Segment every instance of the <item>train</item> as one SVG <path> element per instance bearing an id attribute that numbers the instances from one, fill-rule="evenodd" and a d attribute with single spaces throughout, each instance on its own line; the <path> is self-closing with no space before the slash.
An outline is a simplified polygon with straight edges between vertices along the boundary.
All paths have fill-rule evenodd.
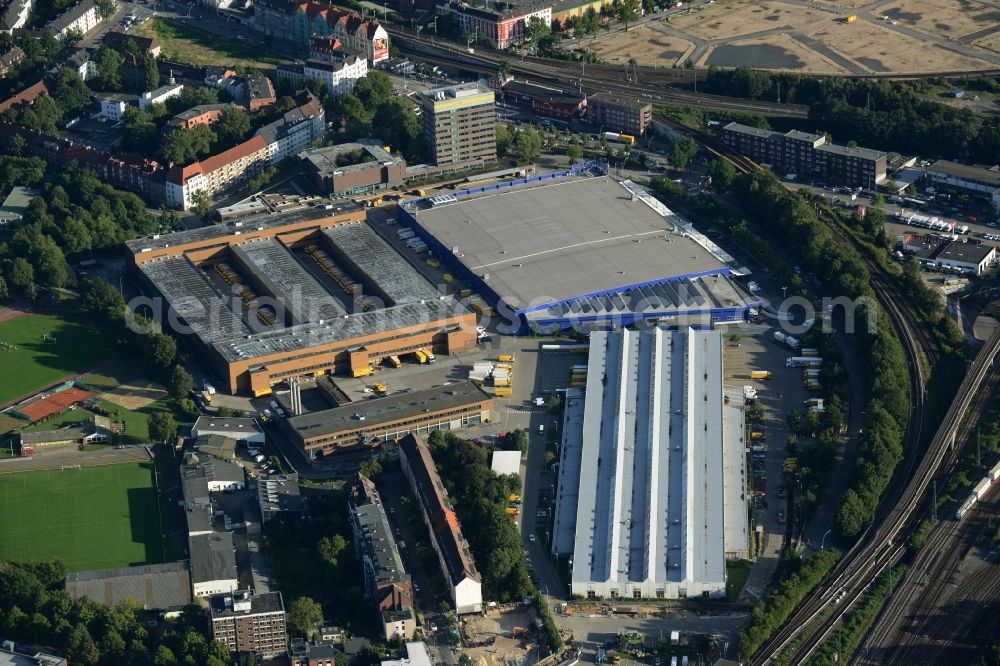
<path id="1" fill-rule="evenodd" d="M 977 482 L 969 496 L 963 501 L 956 512 L 956 519 L 960 521 L 974 506 L 979 501 L 985 496 L 994 485 L 1000 483 L 1000 461 L 989 471 L 988 475 Z"/>
<path id="2" fill-rule="evenodd" d="M 629 145 L 633 145 L 636 140 L 634 136 L 629 134 L 610 132 L 605 132 L 603 136 L 608 141 L 615 141 Z"/>

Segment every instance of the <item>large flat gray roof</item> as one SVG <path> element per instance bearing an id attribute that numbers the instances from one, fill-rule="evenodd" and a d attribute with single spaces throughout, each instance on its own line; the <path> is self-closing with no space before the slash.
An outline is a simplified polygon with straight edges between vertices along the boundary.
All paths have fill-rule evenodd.
<path id="1" fill-rule="evenodd" d="M 102 604 L 114 606 L 127 597 L 137 600 L 146 610 L 179 608 L 191 602 L 192 598 L 189 564 L 186 560 L 178 562 L 76 572 L 67 574 L 65 580 L 66 591 L 72 599 L 85 597 Z"/>
<path id="2" fill-rule="evenodd" d="M 433 388 L 411 391 L 352 403 L 339 407 L 288 418 L 288 423 L 301 437 L 309 439 L 339 432 L 364 428 L 388 421 L 396 421 L 428 412 L 432 412 L 453 408 L 488 399 L 489 396 L 471 382 L 461 381 Z"/>
<path id="3" fill-rule="evenodd" d="M 232 532 L 213 532 L 209 534 L 201 534 L 189 537 L 189 546 L 192 583 L 198 584 L 202 582 L 237 579 L 237 570 L 233 546 Z"/>
<path id="4" fill-rule="evenodd" d="M 414 211 L 417 223 L 451 249 L 469 270 L 485 279 L 494 291 L 516 309 L 611 291 L 639 283 L 658 281 L 667 277 L 726 270 L 725 262 L 683 232 L 680 220 L 664 208 L 658 211 L 637 197 L 622 184 L 607 176 L 585 177 L 568 176 L 459 198 L 458 202 Z"/>

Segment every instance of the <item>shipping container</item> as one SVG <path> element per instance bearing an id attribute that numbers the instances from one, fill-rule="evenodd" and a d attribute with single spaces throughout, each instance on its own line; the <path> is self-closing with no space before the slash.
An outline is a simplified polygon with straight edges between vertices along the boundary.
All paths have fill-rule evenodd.
<path id="1" fill-rule="evenodd" d="M 991 482 L 996 482 L 1000 477 L 1000 463 L 998 463 L 990 470 L 989 475 Z"/>
<path id="2" fill-rule="evenodd" d="M 753 371 L 749 374 L 751 379 L 760 380 L 764 380 L 771 379 L 772 373 L 769 371 Z"/>
<path id="3" fill-rule="evenodd" d="M 799 352 L 800 356 L 809 357 L 819 357 L 819 353 L 818 349 L 814 348 L 803 348 Z"/>
<path id="4" fill-rule="evenodd" d="M 783 332 L 779 331 L 774 331 L 772 335 L 773 339 L 778 342 L 783 343 L 786 341 L 786 336 Z"/>
<path id="5" fill-rule="evenodd" d="M 788 346 L 794 350 L 800 348 L 800 342 L 795 338 L 791 336 L 786 336 L 785 342 Z"/>
<path id="6" fill-rule="evenodd" d="M 986 495 L 990 488 L 991 483 L 989 478 L 983 478 L 973 487 L 973 492 L 978 499 L 982 499 Z"/>
<path id="7" fill-rule="evenodd" d="M 512 396 L 512 389 L 509 387 L 498 387 L 495 391 L 496 397 L 508 397 Z"/>
<path id="8" fill-rule="evenodd" d="M 609 132 L 605 132 L 604 135 L 605 140 L 610 141 L 619 141 L 620 133 Z"/>
<path id="9" fill-rule="evenodd" d="M 822 361 L 822 359 L 814 357 L 805 357 L 797 356 L 795 357 L 788 357 L 786 361 L 786 367 L 820 368 Z"/>

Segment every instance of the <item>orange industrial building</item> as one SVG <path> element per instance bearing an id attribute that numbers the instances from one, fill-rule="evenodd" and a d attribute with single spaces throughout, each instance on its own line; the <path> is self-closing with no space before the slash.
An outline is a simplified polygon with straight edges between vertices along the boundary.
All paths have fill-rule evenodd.
<path id="1" fill-rule="evenodd" d="M 454 297 L 443 295 L 365 221 L 365 210 L 355 202 L 306 197 L 261 197 L 239 206 L 232 221 L 187 231 L 137 239 L 126 244 L 155 319 L 199 348 L 230 392 L 266 395 L 273 385 L 291 377 L 332 373 L 360 374 L 390 355 L 404 355 L 422 349 L 449 355 L 476 345 L 476 316 Z"/>

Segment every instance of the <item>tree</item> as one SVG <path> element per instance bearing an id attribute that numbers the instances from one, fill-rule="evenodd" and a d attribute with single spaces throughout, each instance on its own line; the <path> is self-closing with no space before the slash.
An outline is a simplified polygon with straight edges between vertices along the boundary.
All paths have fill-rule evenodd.
<path id="1" fill-rule="evenodd" d="M 123 143 L 125 148 L 135 151 L 148 151 L 150 146 L 157 144 L 159 131 L 150 114 L 145 110 L 140 110 L 137 106 L 129 105 L 125 110 L 123 118 Z"/>
<path id="2" fill-rule="evenodd" d="M 143 73 L 144 87 L 145 91 L 151 91 L 156 89 L 159 85 L 160 79 L 156 60 L 148 51 L 142 54 L 143 66 Z"/>
<path id="3" fill-rule="evenodd" d="M 177 431 L 177 426 L 172 415 L 166 412 L 154 412 L 147 417 L 147 423 L 150 439 L 156 442 L 167 442 L 175 436 Z"/>
<path id="4" fill-rule="evenodd" d="M 31 105 L 24 108 L 20 115 L 21 124 L 40 133 L 53 135 L 58 132 L 58 125 L 63 117 L 63 111 L 53 97 L 43 94 L 34 101 Z"/>
<path id="5" fill-rule="evenodd" d="M 552 33 L 551 26 L 544 20 L 537 16 L 532 16 L 525 27 L 524 32 L 525 40 L 534 44 L 537 46 L 541 41 Z"/>
<path id="6" fill-rule="evenodd" d="M 499 122 L 496 126 L 496 135 L 497 153 L 498 157 L 506 156 L 511 147 L 512 143 L 511 133 L 507 126 Z"/>
<path id="7" fill-rule="evenodd" d="M 30 285 L 34 284 L 35 279 L 34 270 L 31 264 L 23 257 L 16 257 L 11 263 L 8 270 L 11 284 L 18 289 L 25 289 Z"/>
<path id="8" fill-rule="evenodd" d="M 331 537 L 325 537 L 321 538 L 317 546 L 320 557 L 332 567 L 337 567 L 340 554 L 345 550 L 348 544 L 347 540 L 339 534 L 336 534 Z"/>
<path id="9" fill-rule="evenodd" d="M 473 664 L 471 657 L 467 653 L 462 653 L 459 657 L 458 662 L 460 666 L 472 666 Z"/>
<path id="10" fill-rule="evenodd" d="M 503 59 L 500 64 L 499 68 L 499 72 L 501 76 L 505 78 L 510 76 L 511 72 L 511 65 L 508 59 Z"/>
<path id="11" fill-rule="evenodd" d="M 211 199 L 207 190 L 200 190 L 192 194 L 192 210 L 201 218 L 206 218 L 211 211 Z"/>
<path id="12" fill-rule="evenodd" d="M 249 116 L 238 107 L 230 106 L 223 110 L 215 126 L 215 130 L 223 149 L 237 145 L 249 135 L 251 130 L 251 124 Z"/>
<path id="13" fill-rule="evenodd" d="M 95 58 L 95 62 L 98 76 L 100 81 L 101 88 L 105 90 L 117 91 L 122 89 L 121 67 L 122 59 L 120 54 L 114 50 L 102 45 L 98 50 Z"/>
<path id="14" fill-rule="evenodd" d="M 538 132 L 533 128 L 527 128 L 516 133 L 513 142 L 513 154 L 520 160 L 529 162 L 535 159 L 540 155 L 542 146 L 542 139 Z"/>
<path id="15" fill-rule="evenodd" d="M 410 150 L 417 138 L 421 136 L 422 128 L 420 120 L 416 115 L 411 103 L 402 97 L 393 97 L 381 104 L 377 109 L 372 121 L 372 132 L 377 136 L 406 154 L 409 160 Z"/>
<path id="16" fill-rule="evenodd" d="M 624 28 L 627 33 L 629 23 L 637 20 L 639 15 L 639 10 L 641 7 L 641 0 L 620 0 L 615 10 L 615 14 L 617 19 L 624 24 Z"/>
<path id="17" fill-rule="evenodd" d="M 320 604 L 310 597 L 298 597 L 291 604 L 289 610 L 289 621 L 294 631 L 310 639 L 316 632 L 317 628 L 323 621 L 323 613 Z"/>
<path id="18" fill-rule="evenodd" d="M 685 169 L 689 161 L 697 152 L 697 143 L 690 137 L 685 135 L 679 138 L 674 142 L 668 159 L 673 167 L 681 170 Z"/>
<path id="19" fill-rule="evenodd" d="M 164 140 L 163 156 L 170 163 L 183 166 L 189 164 L 202 156 L 210 154 L 217 140 L 217 136 L 213 130 L 206 125 L 198 125 L 188 129 L 177 129 L 169 133 Z"/>
<path id="20" fill-rule="evenodd" d="M 359 470 L 361 474 L 369 478 L 373 478 L 381 474 L 382 470 L 381 462 L 377 456 L 370 457 L 361 463 Z"/>
<path id="21" fill-rule="evenodd" d="M 75 112 L 90 103 L 90 92 L 77 71 L 68 67 L 59 67 L 54 74 L 55 85 L 53 91 L 53 96 L 64 114 Z"/>
<path id="22" fill-rule="evenodd" d="M 70 46 L 74 46 L 83 38 L 83 33 L 81 29 L 77 27 L 71 27 L 63 35 L 63 43 Z"/>
<path id="23" fill-rule="evenodd" d="M 90 664 L 95 664 L 100 658 L 100 654 L 97 647 L 85 625 L 79 624 L 72 629 L 67 641 L 66 652 L 68 657 L 73 663 Z"/>
<path id="24" fill-rule="evenodd" d="M 99 14 L 102 19 L 107 19 L 114 15 L 116 8 L 114 0 L 96 0 L 96 5 Z"/>
<path id="25" fill-rule="evenodd" d="M 709 167 L 709 172 L 712 179 L 712 184 L 714 188 L 721 190 L 728 190 L 735 181 L 737 174 L 735 167 L 730 161 L 723 159 L 717 159 L 712 161 Z"/>
<path id="26" fill-rule="evenodd" d="M 569 158 L 570 164 L 574 164 L 581 158 L 582 154 L 582 149 L 578 143 L 574 140 L 567 148 L 567 157 Z"/>
<path id="27" fill-rule="evenodd" d="M 5 299 L 9 298 L 10 293 L 5 279 L 0 275 L 0 299 Z"/>
<path id="28" fill-rule="evenodd" d="M 193 379 L 190 373 L 182 366 L 176 365 L 171 373 L 170 380 L 170 392 L 173 397 L 178 400 L 189 395 L 193 389 Z"/>
<path id="29" fill-rule="evenodd" d="M 372 70 L 366 76 L 358 80 L 355 85 L 353 93 L 361 102 L 370 116 L 380 105 L 392 98 L 393 86 L 391 78 L 383 72 Z"/>
<path id="30" fill-rule="evenodd" d="M 145 350 L 149 358 L 161 372 L 161 375 L 166 375 L 167 371 L 171 369 L 176 358 L 176 341 L 172 337 L 161 332 L 156 331 L 150 333 L 145 336 Z"/>
<path id="31" fill-rule="evenodd" d="M 126 304 L 121 294 L 112 285 L 102 278 L 86 278 L 81 284 L 81 305 L 88 311 L 110 318 L 116 318 L 125 313 Z"/>

